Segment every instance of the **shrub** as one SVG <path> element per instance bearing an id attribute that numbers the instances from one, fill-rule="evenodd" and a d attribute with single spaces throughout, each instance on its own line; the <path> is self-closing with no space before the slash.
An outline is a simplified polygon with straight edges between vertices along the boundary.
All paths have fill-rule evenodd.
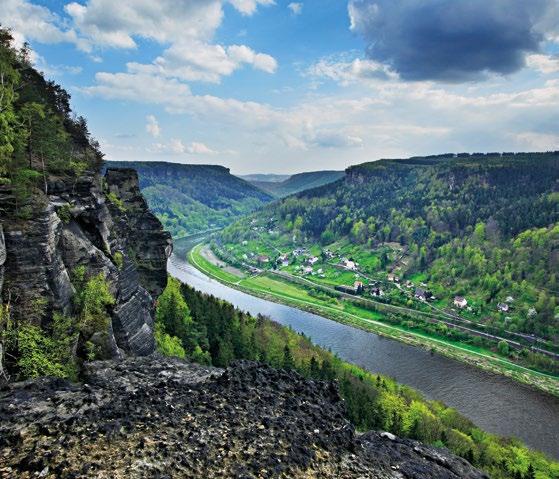
<path id="1" fill-rule="evenodd" d="M 155 329 L 155 338 L 157 350 L 163 355 L 168 356 L 182 358 L 186 358 L 186 353 L 183 347 L 180 339 L 174 336 L 171 336 L 165 332 L 165 326 L 160 322 L 156 322 Z"/>
<path id="2" fill-rule="evenodd" d="M 17 363 L 21 376 L 25 378 L 33 378 L 43 376 L 51 376 L 76 379 L 77 370 L 73 355 L 73 346 L 77 338 L 77 334 L 74 330 L 71 319 L 55 313 L 53 320 L 51 335 L 36 326 L 28 325 L 21 326 L 17 332 L 17 344 L 19 355 Z"/>

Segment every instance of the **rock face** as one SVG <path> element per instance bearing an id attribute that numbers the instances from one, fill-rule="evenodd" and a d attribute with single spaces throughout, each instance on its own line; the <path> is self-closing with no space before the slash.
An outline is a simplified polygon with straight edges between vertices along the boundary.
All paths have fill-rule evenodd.
<path id="1" fill-rule="evenodd" d="M 147 207 L 139 192 L 137 176 L 133 170 L 114 171 L 110 170 L 102 180 L 98 175 L 83 176 L 74 181 L 51 180 L 48 185 L 48 194 L 25 219 L 2 221 L 6 247 L 0 240 L 0 260 L 5 257 L 2 297 L 4 303 L 10 302 L 12 314 L 15 319 L 42 325 L 48 324 L 54 313 L 72 314 L 75 289 L 72 283 L 73 271 L 79 266 L 84 266 L 89 274 L 103 273 L 116 300 L 108 333 L 99 340 L 109 356 L 120 357 L 124 354 L 145 355 L 154 352 L 153 323 L 154 301 L 166 285 L 166 260 L 172 249 L 171 239 Z M 0 193 L 0 209 L 9 212 L 15 203 L 7 191 Z M 113 198 L 115 204 L 108 201 L 107 197 Z M 104 195 L 109 190 L 113 195 Z"/>
<path id="2" fill-rule="evenodd" d="M 225 370 L 189 364 L 181 361 L 150 356 L 146 358 L 129 358 L 121 362 L 110 361 L 91 363 L 86 370 L 86 384 L 78 385 L 55 379 L 44 379 L 13 384 L 0 391 L 0 477 L 19 477 L 71 478 L 80 477 L 173 478 L 264 477 L 410 479 L 480 479 L 488 477 L 445 450 L 430 448 L 413 441 L 400 439 L 386 433 L 357 434 L 346 418 L 344 405 L 334 384 L 306 380 L 296 373 L 273 369 L 256 363 L 240 362 Z"/>

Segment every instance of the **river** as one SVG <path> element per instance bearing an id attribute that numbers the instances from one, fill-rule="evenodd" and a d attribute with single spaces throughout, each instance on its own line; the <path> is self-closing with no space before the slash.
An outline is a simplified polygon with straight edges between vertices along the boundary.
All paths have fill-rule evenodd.
<path id="1" fill-rule="evenodd" d="M 544 452 L 559 460 L 559 398 L 539 392 L 505 377 L 490 373 L 445 357 L 364 331 L 317 315 L 255 297 L 221 284 L 205 275 L 174 254 L 168 265 L 169 273 L 180 280 L 201 291 L 228 301 L 237 307 L 254 315 L 263 314 L 284 325 L 288 325 L 311 338 L 313 342 L 338 354 L 340 358 L 376 373 L 387 375 L 422 392 L 425 397 L 441 401 L 456 409 L 486 431 L 505 436 L 516 436 L 533 448 Z"/>

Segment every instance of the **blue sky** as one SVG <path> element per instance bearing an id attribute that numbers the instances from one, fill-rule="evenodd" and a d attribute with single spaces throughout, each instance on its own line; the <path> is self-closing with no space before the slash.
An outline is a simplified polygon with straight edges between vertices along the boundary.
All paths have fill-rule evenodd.
<path id="1" fill-rule="evenodd" d="M 467 151 L 525 151 L 559 149 L 559 0 L 303 0 L 296 2 L 273 0 L 104 0 L 58 1 L 2 0 L 0 23 L 11 28 L 18 42 L 29 41 L 36 66 L 71 92 L 74 110 L 87 118 L 92 132 L 110 160 L 160 160 L 187 163 L 223 164 L 236 173 L 291 172 L 344 168 L 349 165 L 380 158 Z"/>

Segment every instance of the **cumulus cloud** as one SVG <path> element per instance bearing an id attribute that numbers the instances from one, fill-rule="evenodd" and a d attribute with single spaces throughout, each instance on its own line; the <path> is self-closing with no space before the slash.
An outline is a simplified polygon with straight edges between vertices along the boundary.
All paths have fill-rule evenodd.
<path id="1" fill-rule="evenodd" d="M 320 59 L 317 63 L 310 66 L 305 73 L 308 76 L 320 78 L 327 78 L 343 85 L 348 85 L 357 81 L 384 80 L 397 79 L 398 75 L 389 69 L 388 66 L 371 60 L 355 58 L 354 59 L 346 58 L 348 55 L 336 55 Z"/>
<path id="2" fill-rule="evenodd" d="M 218 153 L 201 142 L 192 142 L 189 144 L 185 144 L 181 139 L 173 138 L 167 143 L 156 143 L 151 150 L 158 153 L 163 153 L 179 155 L 181 154 L 200 155 L 213 155 Z"/>
<path id="3" fill-rule="evenodd" d="M 453 0 L 405 0 L 398 2 L 391 0 L 350 0 L 348 6 L 352 30 L 362 35 L 368 44 L 366 52 L 370 59 L 388 65 L 405 80 L 431 80 L 453 82 L 469 81 L 484 78 L 488 73 L 509 74 L 524 67 L 526 54 L 538 52 L 543 41 L 553 35 L 559 21 L 559 14 L 555 0 L 494 0 L 471 0 L 467 2 L 457 2 Z"/>
<path id="4" fill-rule="evenodd" d="M 179 2 L 172 0 L 87 0 L 85 4 L 74 2 L 65 5 L 65 11 L 72 19 L 76 29 L 93 44 L 121 48 L 136 48 L 136 38 L 149 38 L 161 43 L 184 41 L 190 39 L 209 40 L 223 20 L 223 3 L 229 3 L 243 15 L 253 15 L 259 5 L 272 5 L 274 0 L 192 0 Z"/>
<path id="5" fill-rule="evenodd" d="M 303 4 L 299 2 L 292 2 L 288 4 L 288 7 L 294 15 L 300 15 L 302 12 Z"/>
<path id="6" fill-rule="evenodd" d="M 531 68 L 545 74 L 550 74 L 559 72 L 559 56 L 555 56 L 539 54 L 530 55 L 527 59 L 527 65 Z"/>
<path id="7" fill-rule="evenodd" d="M 273 5 L 275 4 L 274 0 L 229 0 L 232 5 L 241 13 L 245 15 L 252 15 L 256 10 L 259 5 Z"/>
<path id="8" fill-rule="evenodd" d="M 148 115 L 146 118 L 146 127 L 145 125 L 146 130 L 149 134 L 155 138 L 159 137 L 161 133 L 161 128 L 155 116 L 153 115 Z"/>
<path id="9" fill-rule="evenodd" d="M 32 4 L 26 0 L 3 0 L 0 10 L 0 24 L 11 29 L 17 45 L 21 45 L 26 41 L 32 40 L 47 44 L 51 44 L 64 42 L 73 43 L 83 50 L 89 50 L 87 43 L 78 36 L 75 30 L 66 26 L 61 18 L 44 6 Z"/>
<path id="10" fill-rule="evenodd" d="M 257 52 L 244 45 L 224 46 L 212 43 L 213 38 L 224 17 L 223 5 L 228 2 L 243 15 L 252 15 L 259 5 L 272 5 L 273 0 L 193 0 L 178 2 L 171 0 L 119 0 L 88 0 L 84 3 L 72 2 L 65 5 L 64 10 L 69 18 L 63 19 L 43 6 L 33 4 L 26 0 L 4 0 L 0 15 L 0 22 L 12 28 L 19 45 L 26 40 L 35 40 L 42 43 L 54 43 L 67 42 L 74 43 L 80 49 L 89 53 L 93 62 L 101 59 L 92 53 L 94 49 L 106 47 L 121 49 L 136 49 L 138 39 L 150 39 L 165 46 L 166 50 L 150 64 L 130 64 L 137 71 L 148 73 L 158 72 L 162 75 L 192 81 L 219 82 L 222 76 L 229 75 L 243 65 L 249 65 L 256 69 L 273 74 L 278 66 L 276 60 L 268 54 Z"/>

